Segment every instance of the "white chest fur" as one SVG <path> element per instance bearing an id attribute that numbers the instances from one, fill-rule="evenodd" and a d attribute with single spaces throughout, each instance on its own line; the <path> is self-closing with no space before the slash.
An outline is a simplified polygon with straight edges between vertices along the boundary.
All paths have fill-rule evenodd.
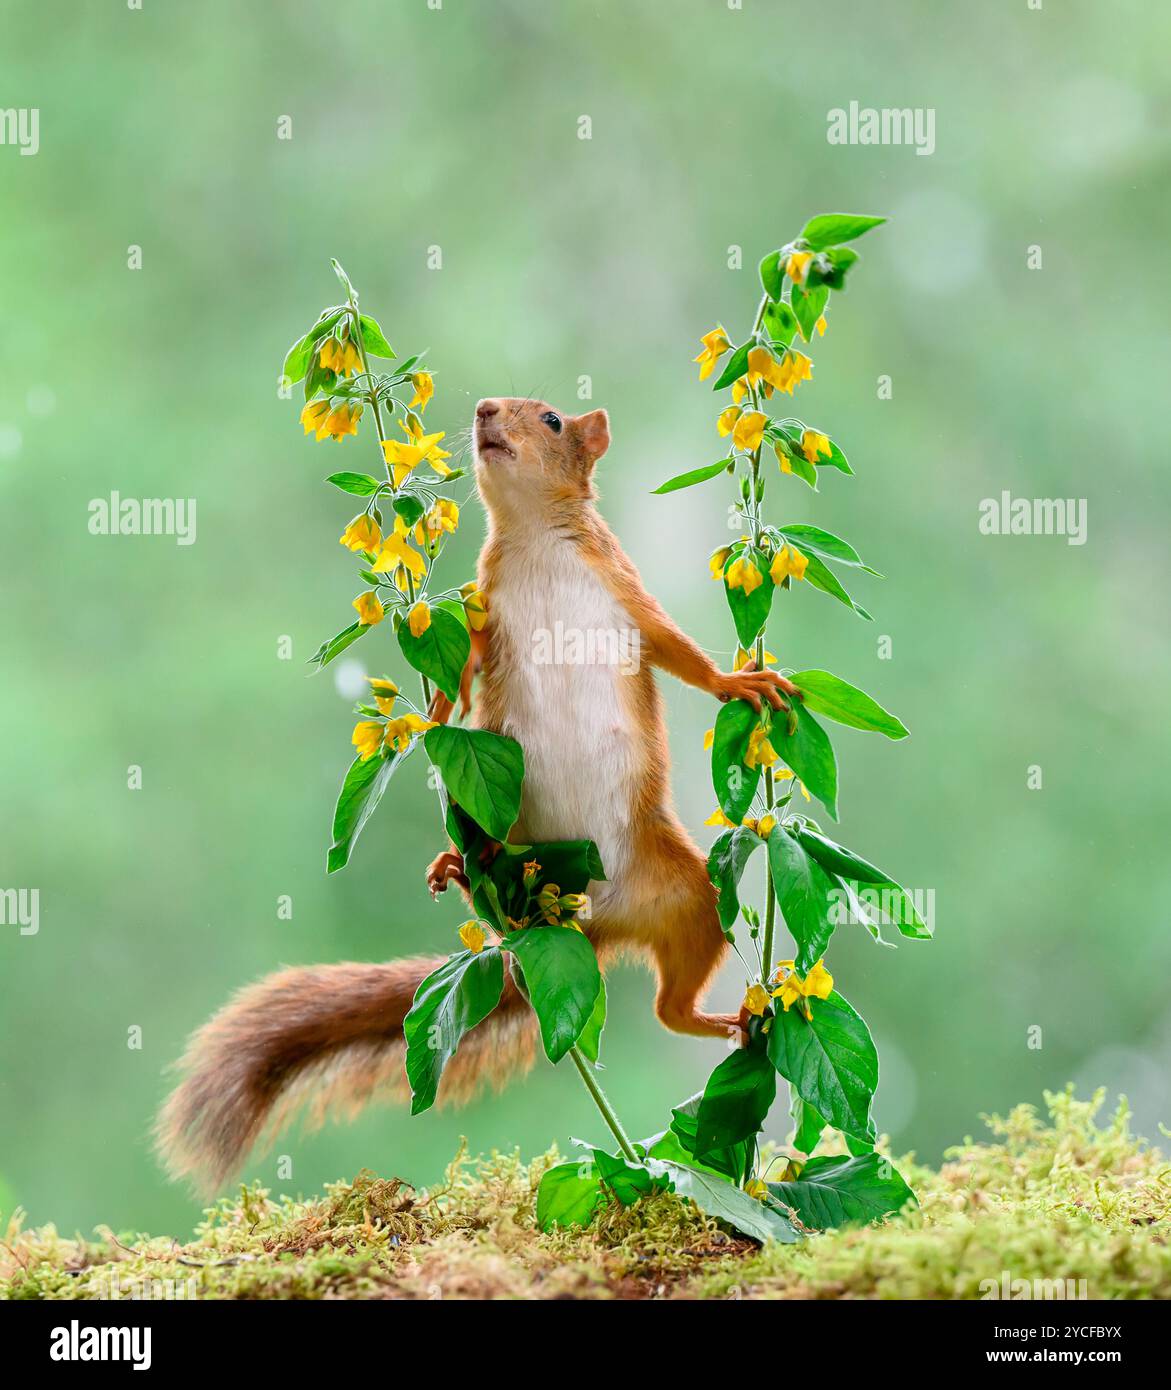
<path id="1" fill-rule="evenodd" d="M 522 743 L 526 766 L 524 796 L 517 831 L 525 840 L 592 838 L 597 844 L 611 885 L 624 874 L 638 758 L 638 736 L 631 713 L 630 662 L 638 659 L 630 617 L 604 587 L 572 541 L 536 536 L 510 550 L 500 569 L 505 577 L 491 586 L 488 598 L 493 617 L 493 662 L 505 696 L 505 731 Z"/>

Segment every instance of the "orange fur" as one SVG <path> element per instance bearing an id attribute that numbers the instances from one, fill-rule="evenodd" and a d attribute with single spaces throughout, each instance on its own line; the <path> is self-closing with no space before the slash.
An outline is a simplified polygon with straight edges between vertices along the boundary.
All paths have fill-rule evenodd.
<path id="1" fill-rule="evenodd" d="M 607 882 L 593 887 L 594 912 L 585 927 L 604 965 L 626 949 L 649 955 L 657 972 L 656 1015 L 672 1031 L 724 1036 L 738 1027 L 737 1016 L 705 1014 L 700 1002 L 726 951 L 704 857 L 687 835 L 670 804 L 667 736 L 660 697 L 651 664 L 720 698 L 780 703 L 777 688 L 793 690 L 771 671 L 721 672 L 646 592 L 636 571 L 594 506 L 593 467 L 610 442 L 605 411 L 563 418 L 556 434 L 542 417 L 552 412 L 544 403 L 512 399 L 481 402 L 476 412 L 477 480 L 489 514 L 489 535 L 480 557 L 478 583 L 487 600 L 488 621 L 474 639 L 459 693 L 465 714 L 477 674 L 473 719 L 475 726 L 528 739 L 525 799 L 515 839 L 610 838 L 616 862 Z M 184 1077 L 159 1114 L 157 1148 L 171 1171 L 210 1193 L 221 1185 L 265 1132 L 274 1133 L 304 1101 L 317 1123 L 330 1111 L 351 1114 L 373 1097 L 405 1095 L 403 1022 L 419 982 L 441 962 L 420 958 L 384 964 L 341 964 L 285 970 L 245 989 L 192 1038 L 180 1066 Z M 545 721 L 564 714 L 534 695 L 523 638 L 528 611 L 561 585 L 573 603 L 608 606 L 640 633 L 642 663 L 635 674 L 613 674 L 614 685 L 595 683 L 612 722 L 598 730 L 597 755 L 580 774 L 586 792 L 603 798 L 616 825 L 596 823 L 587 810 L 543 803 L 550 790 Z M 532 1063 L 535 1018 L 508 979 L 500 1006 L 465 1039 L 443 1078 L 439 1100 L 465 1100 L 484 1079 L 498 1083 Z M 433 892 L 461 879 L 459 855 L 448 852 L 428 870 Z M 431 717 L 447 720 L 453 703 L 439 695 Z M 570 685 L 569 694 L 580 701 L 582 685 Z"/>

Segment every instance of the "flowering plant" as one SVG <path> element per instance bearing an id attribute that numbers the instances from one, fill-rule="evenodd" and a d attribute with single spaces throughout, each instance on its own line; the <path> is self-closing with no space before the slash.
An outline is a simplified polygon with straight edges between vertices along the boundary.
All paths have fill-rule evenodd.
<path id="1" fill-rule="evenodd" d="M 341 869 L 393 773 L 421 742 L 435 770 L 445 828 L 457 848 L 476 915 L 458 929 L 463 948 L 420 984 L 404 1026 L 413 1113 L 433 1105 L 444 1068 L 465 1035 L 501 1003 L 506 975 L 535 1012 L 548 1059 L 571 1058 L 616 1143 L 616 1151 L 585 1144 L 583 1156 L 550 1167 L 539 1186 L 536 1216 L 541 1227 L 588 1224 L 600 1204 L 671 1189 L 757 1240 L 795 1241 L 808 1230 L 879 1217 L 913 1199 L 903 1179 L 877 1151 L 872 1105 L 878 1077 L 877 1051 L 865 1022 L 836 988 L 823 958 L 837 926 L 859 922 L 882 945 L 884 925 L 914 940 L 931 934 L 911 894 L 880 869 L 829 837 L 806 809 L 815 798 L 837 820 L 838 776 L 834 748 L 818 717 L 899 740 L 907 728 L 865 692 L 823 669 L 790 672 L 781 683 L 789 704 L 729 701 L 706 736 L 718 807 L 707 823 L 721 827 L 707 862 L 722 926 L 748 976 L 736 1043 L 700 1092 L 673 1110 L 669 1128 L 641 1142 L 631 1142 L 596 1078 L 607 995 L 592 947 L 577 925 L 589 912 L 588 885 L 606 876 L 591 840 L 529 845 L 507 843 L 520 808 L 525 758 L 514 739 L 432 720 L 437 703 L 459 699 L 475 632 L 487 621 L 486 601 L 472 581 L 444 590 L 433 570 L 460 512 L 443 488 L 463 474 L 421 422 L 435 384 L 416 356 L 386 374 L 371 370 L 370 357 L 395 358 L 376 321 L 360 313 L 353 286 L 335 261 L 348 301 L 328 309 L 289 353 L 284 375 L 305 382 L 304 427 L 321 438 L 345 439 L 371 411 L 386 477 L 337 472 L 327 481 L 368 501 L 341 534 L 368 588 L 353 601 L 359 619 L 323 645 L 311 660 L 320 669 L 390 614 L 401 654 L 421 678 L 422 704 L 416 705 L 386 676 L 374 678 L 352 739 L 358 751 L 338 796 L 328 868 Z M 826 332 L 829 304 L 860 257 L 849 244 L 885 219 L 832 213 L 810 220 L 799 235 L 759 264 L 763 292 L 750 333 L 738 346 L 720 325 L 703 335 L 699 376 L 732 396 L 715 421 L 729 452 L 658 487 L 660 495 L 729 475 L 736 480 L 738 540 L 711 553 L 708 570 L 724 591 L 737 642 L 736 668 L 776 665 L 764 638 L 776 595 L 802 585 L 820 590 L 868 620 L 831 565 L 876 575 L 850 543 L 812 524 L 771 522 L 764 513 L 770 451 L 782 477 L 796 477 L 816 492 L 822 469 L 853 473 L 840 444 L 818 426 L 773 412 L 776 400 L 812 377 L 813 363 L 803 348 Z M 789 1085 L 793 1158 L 763 1160 L 760 1138 L 780 1077 Z M 763 912 L 741 897 L 746 866 L 765 847 Z M 847 1154 L 815 1154 L 827 1128 L 843 1135 Z M 793 945 L 791 958 L 777 959 L 778 908 Z M 383 417 L 400 411 L 401 438 L 387 439 Z"/>

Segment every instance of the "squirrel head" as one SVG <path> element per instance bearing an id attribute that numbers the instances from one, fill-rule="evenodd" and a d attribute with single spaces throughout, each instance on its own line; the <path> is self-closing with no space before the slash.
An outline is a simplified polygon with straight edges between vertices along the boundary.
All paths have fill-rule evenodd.
<path id="1" fill-rule="evenodd" d="M 567 415 L 544 402 L 518 398 L 484 398 L 476 406 L 474 434 L 477 485 L 489 511 L 532 513 L 553 502 L 593 498 L 592 474 L 596 463 L 611 443 L 607 413 L 601 409 L 577 416 Z"/>

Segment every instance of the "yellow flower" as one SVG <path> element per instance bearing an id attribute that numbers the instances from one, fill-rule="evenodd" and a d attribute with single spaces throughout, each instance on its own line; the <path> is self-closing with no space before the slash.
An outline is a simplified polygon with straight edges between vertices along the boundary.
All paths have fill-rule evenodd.
<path id="1" fill-rule="evenodd" d="M 470 629 L 477 632 L 483 630 L 488 620 L 487 602 L 484 596 L 474 581 L 470 581 L 461 586 L 460 593 L 463 600 L 465 614 Z"/>
<path id="2" fill-rule="evenodd" d="M 465 922 L 459 927 L 458 934 L 465 947 L 475 955 L 483 950 L 487 937 L 479 923 L 473 919 Z"/>
<path id="3" fill-rule="evenodd" d="M 786 263 L 786 271 L 790 279 L 798 285 L 803 285 L 807 276 L 809 265 L 813 258 L 812 253 L 806 252 L 792 252 L 789 256 Z"/>
<path id="4" fill-rule="evenodd" d="M 459 508 L 455 502 L 446 498 L 440 498 L 426 515 L 416 524 L 414 535 L 417 544 L 435 543 L 443 533 L 454 533 L 458 526 L 459 518 Z"/>
<path id="5" fill-rule="evenodd" d="M 703 739 L 703 746 L 704 750 L 710 750 L 714 742 L 714 727 L 705 731 Z"/>
<path id="6" fill-rule="evenodd" d="M 706 380 L 711 374 L 720 356 L 731 348 L 731 344 L 724 330 L 718 327 L 702 336 L 703 351 L 693 360 L 700 364 L 700 381 Z"/>
<path id="7" fill-rule="evenodd" d="M 375 721 L 365 721 L 357 724 L 354 729 L 351 740 L 356 749 L 362 761 L 366 761 L 378 752 L 383 740 L 385 730 L 382 723 Z"/>
<path id="8" fill-rule="evenodd" d="M 788 575 L 799 581 L 803 579 L 808 565 L 808 557 L 794 547 L 784 546 L 774 556 L 770 570 L 771 576 L 775 584 L 781 584 Z"/>
<path id="9" fill-rule="evenodd" d="M 758 1200 L 764 1200 L 769 1194 L 769 1190 L 767 1184 L 759 1178 L 753 1178 L 746 1183 L 744 1189 L 746 1194 Z"/>
<path id="10" fill-rule="evenodd" d="M 742 588 L 746 596 L 751 595 L 764 581 L 756 562 L 747 556 L 742 554 L 729 565 L 724 576 L 727 586 L 730 590 Z"/>
<path id="11" fill-rule="evenodd" d="M 352 604 L 358 614 L 359 623 L 364 626 L 372 626 L 382 621 L 385 609 L 374 591 L 371 590 L 359 595 Z"/>
<path id="12" fill-rule="evenodd" d="M 784 781 L 794 778 L 793 772 L 787 768 L 776 769 L 773 775 L 775 780 L 780 781 Z M 802 783 L 798 778 L 796 784 L 804 798 L 807 802 L 811 801 L 811 797 L 803 782 Z"/>
<path id="13" fill-rule="evenodd" d="M 717 418 L 717 429 L 720 436 L 725 437 L 732 433 L 735 425 L 741 414 L 740 406 L 734 405 L 723 410 Z"/>
<path id="14" fill-rule="evenodd" d="M 733 444 L 739 449 L 749 451 L 755 450 L 760 444 L 768 417 L 760 412 L 746 412 L 737 419 L 733 432 Z"/>
<path id="15" fill-rule="evenodd" d="M 559 900 L 561 906 L 567 911 L 578 914 L 584 913 L 588 915 L 590 907 L 590 897 L 584 893 L 570 893 L 561 896 Z"/>
<path id="16" fill-rule="evenodd" d="M 325 438 L 328 432 L 324 423 L 330 412 L 330 402 L 326 399 L 309 402 L 303 409 L 300 416 L 300 421 L 303 425 L 305 433 L 315 432 L 318 440 Z"/>
<path id="17" fill-rule="evenodd" d="M 754 828 L 756 832 L 762 839 L 766 839 L 775 827 L 777 823 L 776 817 L 770 814 L 763 817 L 755 824 Z"/>
<path id="18" fill-rule="evenodd" d="M 774 451 L 782 473 L 792 473 L 792 468 L 789 455 L 780 441 L 774 442 Z"/>
<path id="19" fill-rule="evenodd" d="M 393 534 L 383 539 L 382 548 L 371 568 L 376 573 L 385 573 L 403 565 L 418 581 L 422 579 L 426 572 L 426 561 L 409 543 L 407 536 L 407 529 L 401 517 L 396 516 Z"/>
<path id="20" fill-rule="evenodd" d="M 717 808 L 703 823 L 707 826 L 715 826 L 731 828 L 735 828 L 735 823 L 729 819 L 721 808 Z"/>
<path id="21" fill-rule="evenodd" d="M 755 652 L 749 652 L 738 646 L 735 653 L 733 669 L 735 673 L 739 671 L 751 661 L 756 661 Z M 776 664 L 776 656 L 766 650 L 764 654 L 764 665 Z"/>
<path id="22" fill-rule="evenodd" d="M 436 722 L 427 720 L 413 712 L 387 722 L 385 729 L 386 745 L 395 747 L 399 752 L 406 752 L 413 736 L 424 732 L 436 726 Z"/>
<path id="23" fill-rule="evenodd" d="M 791 395 L 794 387 L 802 381 L 812 379 L 812 362 L 806 355 L 794 350 L 787 350 L 781 364 L 787 375 L 786 385 L 780 388 L 787 391 Z"/>
<path id="24" fill-rule="evenodd" d="M 358 422 L 362 413 L 363 407 L 343 402 L 330 412 L 324 424 L 325 431 L 333 438 L 339 441 L 346 435 L 356 435 Z"/>
<path id="25" fill-rule="evenodd" d="M 415 467 L 425 460 L 435 465 L 436 461 L 448 458 L 450 454 L 438 448 L 438 442 L 446 436 L 444 431 L 425 436 L 420 429 L 414 429 L 405 421 L 400 421 L 400 426 L 407 435 L 407 441 L 389 440 L 380 441 L 386 462 L 392 468 L 395 487 L 399 486 Z"/>
<path id="26" fill-rule="evenodd" d="M 754 386 L 761 380 L 765 383 L 765 394 L 769 395 L 774 387 L 791 395 L 796 385 L 812 377 L 812 364 L 808 356 L 788 348 L 778 362 L 767 349 L 759 348 L 750 352 L 748 382 Z"/>
<path id="27" fill-rule="evenodd" d="M 321 368 L 341 374 L 344 361 L 344 355 L 341 344 L 337 338 L 331 335 L 322 342 L 318 350 L 318 361 Z"/>
<path id="28" fill-rule="evenodd" d="M 770 998 L 768 991 L 758 983 L 748 988 L 744 997 L 743 1006 L 747 1012 L 758 1017 L 762 1016 Z"/>
<path id="29" fill-rule="evenodd" d="M 744 757 L 744 764 L 750 768 L 761 767 L 769 767 L 778 759 L 778 755 L 771 745 L 768 736 L 768 731 L 758 726 L 752 730 Z"/>
<path id="30" fill-rule="evenodd" d="M 538 861 L 526 861 L 523 866 L 523 882 L 525 886 L 531 888 L 541 870 L 541 866 Z"/>
<path id="31" fill-rule="evenodd" d="M 375 551 L 381 543 L 381 534 L 378 524 L 371 515 L 363 513 L 348 524 L 340 538 L 340 543 L 355 552 L 362 551 Z"/>
<path id="32" fill-rule="evenodd" d="M 796 973 L 794 960 L 779 961 L 777 969 L 785 972 L 777 988 L 773 990 L 773 997 L 780 999 L 783 1009 L 786 1013 L 794 1002 L 801 1001 L 801 1011 L 807 1020 L 812 1018 L 811 998 L 827 999 L 833 989 L 833 978 L 823 965 L 823 960 L 819 959 L 810 970 L 804 980 Z"/>
<path id="33" fill-rule="evenodd" d="M 827 328 L 827 322 L 824 314 L 818 317 L 818 319 L 815 324 L 815 328 L 819 336 L 824 336 Z"/>
<path id="34" fill-rule="evenodd" d="M 740 405 L 750 394 L 749 384 L 745 377 L 741 377 L 732 384 L 732 397 L 733 401 L 736 405 Z"/>
<path id="35" fill-rule="evenodd" d="M 802 451 L 807 461 L 812 464 L 817 464 L 819 455 L 823 454 L 827 457 L 832 456 L 832 449 L 829 438 L 825 434 L 807 429 L 803 431 L 801 445 Z"/>
<path id="36" fill-rule="evenodd" d="M 424 601 L 420 601 L 411 608 L 408 617 L 408 626 L 413 637 L 419 638 L 427 631 L 431 624 L 431 611 L 429 605 Z"/>
<path id="37" fill-rule="evenodd" d="M 399 693 L 399 689 L 393 681 L 385 678 L 367 678 L 381 715 L 387 716 L 391 714 L 395 699 Z"/>
<path id="38" fill-rule="evenodd" d="M 731 551 L 731 547 L 722 547 L 713 552 L 709 559 L 709 569 L 712 579 L 718 581 L 724 578 L 724 569 Z"/>
<path id="39" fill-rule="evenodd" d="M 411 375 L 411 382 L 414 389 L 414 395 L 407 408 L 418 407 L 421 412 L 426 406 L 432 397 L 434 391 L 432 375 L 425 371 L 419 371 Z"/>

